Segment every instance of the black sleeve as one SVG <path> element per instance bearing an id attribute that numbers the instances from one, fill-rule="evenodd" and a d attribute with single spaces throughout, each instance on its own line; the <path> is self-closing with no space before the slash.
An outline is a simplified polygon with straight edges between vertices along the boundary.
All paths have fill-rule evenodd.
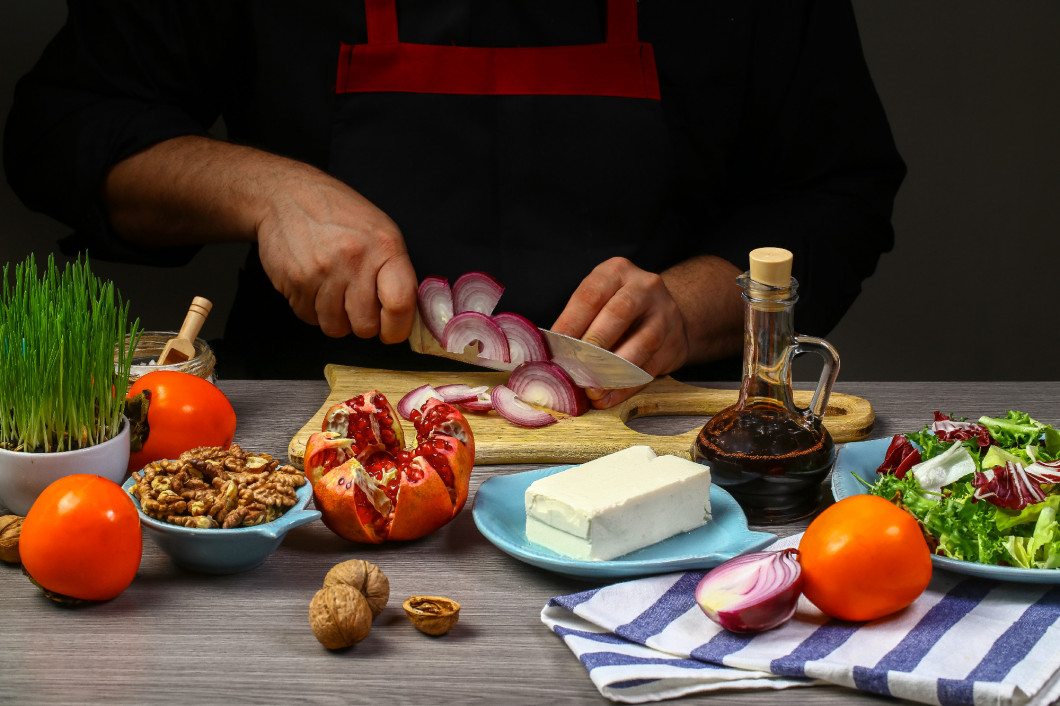
<path id="1" fill-rule="evenodd" d="M 9 184 L 29 208 L 49 214 L 76 231 L 62 246 L 69 251 L 89 249 L 99 259 L 158 264 L 182 265 L 195 254 L 197 247 L 136 250 L 117 237 L 109 226 L 101 193 L 104 176 L 115 163 L 154 144 L 176 136 L 207 134 L 219 115 L 227 93 L 237 93 L 230 84 L 239 53 L 231 19 L 233 7 L 220 1 L 69 0 L 67 21 L 30 72 L 18 82 L 4 137 L 4 162 Z"/>
<path id="2" fill-rule="evenodd" d="M 891 215 L 894 198 L 906 172 L 864 60 L 854 14 L 849 0 L 820 0 L 805 2 L 779 0 L 758 4 L 749 61 L 750 83 L 739 157 L 732 166 L 733 185 L 730 204 L 711 241 L 711 250 L 746 271 L 749 251 L 760 246 L 782 246 L 794 252 L 794 274 L 800 285 L 795 324 L 798 332 L 824 336 L 837 324 L 861 290 L 861 282 L 873 273 L 880 256 L 894 245 Z"/>

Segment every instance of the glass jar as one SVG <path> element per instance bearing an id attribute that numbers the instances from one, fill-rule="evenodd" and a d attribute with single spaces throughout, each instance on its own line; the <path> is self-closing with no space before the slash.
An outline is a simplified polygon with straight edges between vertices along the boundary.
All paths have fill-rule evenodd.
<path id="1" fill-rule="evenodd" d="M 134 352 L 129 378 L 130 384 L 147 373 L 162 370 L 187 372 L 216 383 L 215 368 L 215 358 L 213 350 L 203 338 L 194 339 L 195 355 L 186 361 L 158 366 L 156 362 L 162 353 L 168 341 L 178 336 L 178 332 L 168 331 L 150 331 L 142 333 Z"/>

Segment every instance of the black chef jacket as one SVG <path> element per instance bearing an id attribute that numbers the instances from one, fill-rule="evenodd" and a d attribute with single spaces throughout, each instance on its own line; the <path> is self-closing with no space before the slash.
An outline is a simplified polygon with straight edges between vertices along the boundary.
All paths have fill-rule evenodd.
<path id="1" fill-rule="evenodd" d="M 785 247 L 795 252 L 795 276 L 800 284 L 795 324 L 800 332 L 824 336 L 845 312 L 891 242 L 890 213 L 904 170 L 862 56 L 853 13 L 847 0 L 774 0 L 770 2 L 703 2 L 699 0 L 642 0 L 638 5 L 639 41 L 651 44 L 658 73 L 657 110 L 665 122 L 666 173 L 649 172 L 652 191 L 664 183 L 666 207 L 638 247 L 614 249 L 648 270 L 659 271 L 696 254 L 714 253 L 745 269 L 749 250 L 764 245 Z M 76 229 L 63 248 L 88 251 L 93 258 L 168 265 L 186 263 L 196 248 L 136 249 L 111 231 L 100 198 L 102 180 L 111 165 L 144 148 L 176 135 L 205 134 L 221 117 L 229 139 L 302 160 L 341 175 L 331 147 L 343 97 L 335 95 L 340 46 L 366 42 L 365 6 L 356 0 L 247 0 L 70 2 L 69 20 L 30 73 L 19 84 L 5 134 L 5 162 L 10 183 L 29 207 L 49 213 Z M 428 234 L 410 211 L 407 226 L 400 214 L 390 213 L 406 235 L 417 274 L 454 277 L 471 269 L 487 269 L 509 287 L 497 309 L 520 312 L 548 327 L 593 263 L 569 254 L 580 237 L 594 238 L 594 258 L 606 254 L 607 233 L 553 234 L 548 226 L 523 220 L 495 236 L 520 252 L 507 256 L 498 248 L 451 249 L 447 235 L 467 226 L 449 215 Z M 389 346 L 354 338 L 330 339 L 298 320 L 268 282 L 253 250 L 244 268 L 224 340 L 216 342 L 222 376 L 297 377 L 315 376 L 326 362 L 390 368 L 439 367 L 437 360 L 412 355 L 405 344 Z M 599 43 L 605 39 L 606 3 L 602 0 L 545 0 L 470 2 L 403 0 L 396 6 L 402 42 L 475 47 L 537 47 Z M 421 195 L 445 202 L 445 183 L 433 181 Z M 271 341 L 282 355 L 259 355 Z M 580 110 L 574 102 L 556 112 Z"/>

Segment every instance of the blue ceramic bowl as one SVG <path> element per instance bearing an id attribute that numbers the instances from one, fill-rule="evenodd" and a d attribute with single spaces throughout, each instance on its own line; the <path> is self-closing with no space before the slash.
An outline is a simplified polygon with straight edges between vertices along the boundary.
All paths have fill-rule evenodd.
<path id="1" fill-rule="evenodd" d="M 136 497 L 131 496 L 140 513 L 141 523 L 148 535 L 180 567 L 197 572 L 215 574 L 229 574 L 250 570 L 260 565 L 280 544 L 289 530 L 320 518 L 320 511 L 305 509 L 312 496 L 312 486 L 308 482 L 296 491 L 298 500 L 295 505 L 274 521 L 251 527 L 242 527 L 227 529 L 203 529 L 182 527 L 154 519 L 144 514 Z M 130 478 L 122 485 L 127 492 L 132 486 L 136 479 Z"/>

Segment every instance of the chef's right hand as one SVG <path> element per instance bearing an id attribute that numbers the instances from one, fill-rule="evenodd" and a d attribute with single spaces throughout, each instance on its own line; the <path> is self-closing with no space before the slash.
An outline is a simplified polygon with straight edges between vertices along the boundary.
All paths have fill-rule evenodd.
<path id="1" fill-rule="evenodd" d="M 352 333 L 361 338 L 379 337 L 385 344 L 407 340 L 412 326 L 416 304 L 417 279 L 399 228 L 387 215 L 346 184 L 318 170 L 306 168 L 294 180 L 287 178 L 266 203 L 270 204 L 256 227 L 260 260 L 274 287 L 285 296 L 295 314 L 308 323 L 318 325 L 327 336 L 339 337 Z"/>

